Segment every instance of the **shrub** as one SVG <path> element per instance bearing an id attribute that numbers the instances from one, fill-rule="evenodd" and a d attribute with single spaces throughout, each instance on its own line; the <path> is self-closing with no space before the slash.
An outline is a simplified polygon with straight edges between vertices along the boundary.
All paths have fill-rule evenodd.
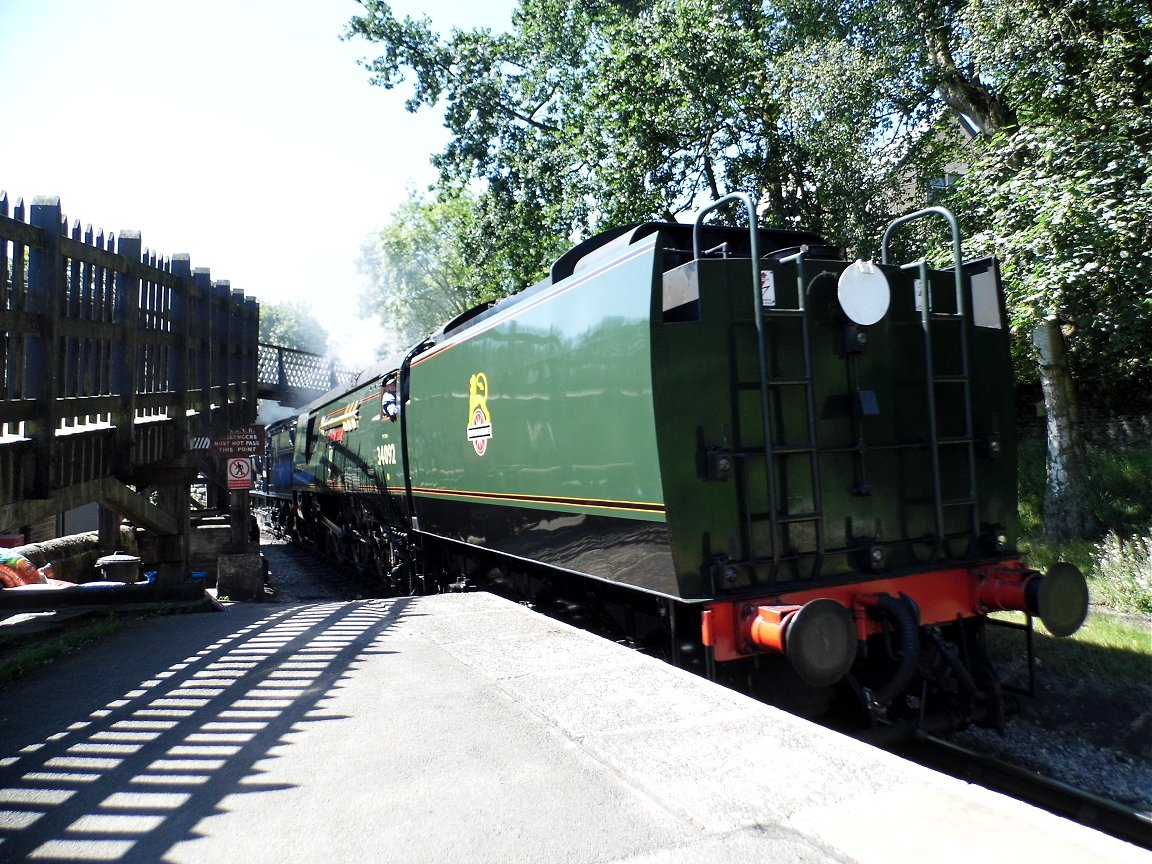
<path id="1" fill-rule="evenodd" d="M 1136 534 L 1126 541 L 1114 532 L 1110 532 L 1095 546 L 1096 562 L 1093 574 L 1093 593 L 1097 602 L 1120 611 L 1146 613 L 1152 613 L 1152 536 Z"/>

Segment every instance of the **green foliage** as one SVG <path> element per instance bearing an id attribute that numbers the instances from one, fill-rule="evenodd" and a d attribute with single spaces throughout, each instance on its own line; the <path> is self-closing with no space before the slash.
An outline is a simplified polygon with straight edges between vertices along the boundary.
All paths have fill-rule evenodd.
<path id="1" fill-rule="evenodd" d="M 1114 532 L 1109 532 L 1095 548 L 1096 560 L 1093 583 L 1095 601 L 1112 608 L 1128 612 L 1143 613 L 1152 613 L 1152 536 L 1147 532 L 1125 539 Z"/>
<path id="2" fill-rule="evenodd" d="M 1152 548 L 1152 538 L 1147 530 L 1142 534 L 1136 534 L 1126 541 L 1111 532 L 1098 542 L 1079 540 L 1050 543 L 1041 539 L 1025 538 L 1020 543 L 1021 558 L 1038 571 L 1045 572 L 1058 562 L 1066 562 L 1074 565 L 1086 576 L 1091 603 L 1122 613 L 1135 614 L 1152 614 L 1152 559 L 1148 556 Z"/>
<path id="3" fill-rule="evenodd" d="M 1050 569 L 1054 563 L 1065 562 L 1075 565 L 1089 579 L 1096 565 L 1096 560 L 1094 546 L 1092 540 L 1047 541 L 1040 534 L 1023 536 L 1018 546 L 1022 558 L 1031 567 L 1042 572 Z"/>
<path id="4" fill-rule="evenodd" d="M 1152 486 L 1152 452 L 1144 448 L 1117 449 L 1090 445 L 1087 449 L 1088 499 L 1102 532 L 1111 531 L 1126 536 L 1143 530 L 1152 523 L 1152 497 L 1147 492 Z M 1039 537 L 1043 531 L 1042 508 L 1045 491 L 1045 468 L 1046 450 L 1043 440 L 1027 437 L 1019 444 L 1019 493 L 1021 529 L 1024 536 Z"/>
<path id="5" fill-rule="evenodd" d="M 1020 527 L 1024 537 L 1039 536 L 1043 533 L 1043 504 L 1045 488 L 1046 460 L 1046 445 L 1042 439 L 1029 436 L 1021 439 L 1018 446 L 1018 491 Z"/>
<path id="6" fill-rule="evenodd" d="M 509 293 L 513 286 L 497 248 L 483 242 L 478 212 L 483 203 L 467 193 L 460 192 L 429 198 L 415 195 L 396 210 L 387 226 L 364 245 L 358 269 L 368 277 L 370 286 L 360 299 L 364 312 L 379 316 L 392 340 L 381 347 L 381 355 L 411 345 L 451 319 L 481 303 Z"/>
<path id="7" fill-rule="evenodd" d="M 1147 493 L 1152 484 L 1152 451 L 1142 448 L 1119 450 L 1101 447 L 1092 447 L 1088 449 L 1089 461 L 1089 495 L 1093 510 L 1101 523 L 1107 530 L 1126 535 L 1142 530 L 1152 524 L 1152 497 Z"/>
<path id="8" fill-rule="evenodd" d="M 588 81 L 577 102 L 583 119 L 578 138 L 590 167 L 590 183 L 606 222 L 621 222 L 658 216 L 672 218 L 735 190 L 761 195 L 762 216 L 770 224 L 820 230 L 857 248 L 872 243 L 893 211 L 906 178 L 891 168 L 909 157 L 909 137 L 897 133 L 915 121 L 888 98 L 887 58 L 827 38 L 827 34 L 797 39 L 790 22 L 777 11 L 746 3 L 680 0 L 654 3 L 641 14 L 619 20 L 588 70 Z"/>
<path id="9" fill-rule="evenodd" d="M 428 19 L 397 18 L 386 3 L 364 0 L 364 14 L 351 19 L 345 38 L 362 38 L 381 45 L 384 53 L 366 63 L 375 83 L 391 89 L 411 75 L 413 88 L 409 111 L 444 103 L 445 122 L 454 135 L 444 152 L 431 160 L 440 169 L 442 194 L 451 195 L 474 178 L 484 179 L 486 188 L 475 210 L 478 236 L 486 237 L 490 245 L 505 251 L 495 270 L 521 288 L 538 279 L 573 230 L 583 227 L 579 169 L 563 134 L 563 109 L 554 95 L 575 87 L 582 67 L 581 55 L 592 16 L 580 10 L 568 14 L 545 5 L 538 11 L 530 0 L 517 15 L 521 34 L 496 35 L 487 30 L 455 31 L 445 40 L 432 30 Z"/>
<path id="10" fill-rule="evenodd" d="M 999 254 L 1015 331 L 1026 337 L 1037 319 L 1054 313 L 1064 324 L 1071 359 L 1085 375 L 1106 370 L 1110 379 L 1151 379 L 1152 359 L 1144 349 L 1152 336 L 1152 157 L 1148 156 L 1152 135 L 1152 118 L 1143 118 L 1143 128 L 1096 129 L 1092 138 L 1081 134 L 1078 148 L 1068 146 L 1074 135 L 1061 123 L 1019 129 L 1010 141 L 995 140 L 982 149 L 982 156 L 960 183 L 973 215 L 984 228 L 969 239 L 971 249 Z M 1023 338 L 1017 347 L 1028 348 Z"/>
<path id="11" fill-rule="evenodd" d="M 959 200 L 977 231 L 970 241 L 973 251 L 994 252 L 1000 257 L 1015 328 L 1025 338 L 1036 319 L 1055 314 L 1063 323 L 1071 358 L 1082 375 L 1106 370 L 1110 379 L 1152 379 L 1152 361 L 1144 347 L 1152 336 L 1152 110 L 1149 105 L 1152 77 L 1148 46 L 1152 43 L 1152 20 L 1128 3 L 1088 0 L 1052 5 L 1031 0 L 1022 4 L 971 4 L 964 14 L 972 32 L 973 59 L 998 81 L 1015 107 L 1020 122 L 971 150 L 971 166 L 959 183 Z M 1022 337 L 1017 346 L 1026 351 L 1028 341 Z"/>
<path id="12" fill-rule="evenodd" d="M 329 339 L 327 332 L 315 319 L 310 305 L 302 301 L 289 301 L 281 303 L 262 303 L 260 309 L 259 332 L 259 340 L 265 343 L 282 347 L 322 354 L 326 353 Z"/>
<path id="13" fill-rule="evenodd" d="M 453 140 L 434 160 L 448 189 L 478 178 L 486 183 L 481 214 L 489 239 L 516 248 L 508 274 L 520 286 L 539 275 L 559 250 L 556 241 L 584 235 L 599 225 L 674 218 L 734 190 L 762 193 L 766 221 L 821 230 L 858 248 L 872 243 L 913 175 L 903 169 L 926 138 L 912 133 L 927 115 L 893 74 L 903 63 L 898 45 L 879 52 L 819 35 L 799 34 L 782 13 L 736 0 L 654 0 L 630 3 L 523 0 L 509 34 L 457 31 L 443 39 L 426 20 L 399 19 L 385 3 L 365 2 L 365 14 L 351 20 L 347 34 L 382 45 L 382 53 L 367 64 L 377 83 L 390 88 L 412 77 L 411 111 L 442 102 Z"/>
<path id="14" fill-rule="evenodd" d="M 1042 442 L 1027 438 L 1020 446 L 1020 504 L 1022 539 L 1019 545 L 1022 556 L 1030 565 L 1043 572 L 1060 560 L 1075 564 L 1088 577 L 1090 594 L 1094 602 L 1122 612 L 1152 613 L 1152 539 L 1149 529 L 1152 524 L 1152 500 L 1146 492 L 1152 485 L 1152 453 L 1144 448 L 1122 450 L 1100 447 L 1088 447 L 1089 496 L 1093 511 L 1103 528 L 1101 537 L 1057 543 L 1044 542 L 1040 507 L 1044 494 L 1044 448 Z"/>

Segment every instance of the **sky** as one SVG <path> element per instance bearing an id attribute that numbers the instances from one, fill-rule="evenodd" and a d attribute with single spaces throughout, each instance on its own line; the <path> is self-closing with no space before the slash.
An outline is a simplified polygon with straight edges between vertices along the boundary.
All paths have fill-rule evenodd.
<path id="1" fill-rule="evenodd" d="M 351 0 L 0 0 L 0 91 L 5 95 L 0 131 L 0 186 L 11 202 L 58 195 L 69 221 L 110 233 L 137 229 L 145 246 L 162 257 L 180 254 L 263 303 L 305 301 L 328 332 L 334 355 L 353 369 L 372 361 L 382 324 L 360 312 L 358 297 L 368 284 L 355 268 L 364 241 L 384 226 L 412 187 L 426 186 L 436 178 L 428 159 L 448 141 L 439 112 L 407 113 L 408 84 L 391 91 L 369 84 L 369 73 L 356 61 L 376 57 L 380 46 L 362 40 L 340 41 L 345 25 L 362 7 Z M 482 26 L 501 32 L 509 27 L 514 0 L 391 0 L 396 15 L 428 16 L 439 33 Z"/>

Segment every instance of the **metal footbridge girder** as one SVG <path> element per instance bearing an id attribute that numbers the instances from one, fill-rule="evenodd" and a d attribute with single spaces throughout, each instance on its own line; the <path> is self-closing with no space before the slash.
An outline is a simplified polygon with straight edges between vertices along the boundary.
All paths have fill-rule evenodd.
<path id="1" fill-rule="evenodd" d="M 260 342 L 258 346 L 258 362 L 257 393 L 258 397 L 294 407 L 302 407 L 335 387 L 350 383 L 355 373 L 330 358 L 314 353 Z"/>

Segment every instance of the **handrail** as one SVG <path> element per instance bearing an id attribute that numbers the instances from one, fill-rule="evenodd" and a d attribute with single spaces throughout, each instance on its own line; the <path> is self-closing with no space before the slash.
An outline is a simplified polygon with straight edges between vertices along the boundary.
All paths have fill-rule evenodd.
<path id="1" fill-rule="evenodd" d="M 934 517 L 937 525 L 938 545 L 943 543 L 944 532 L 943 499 L 940 476 L 938 427 L 934 386 L 935 376 L 931 330 L 931 297 L 927 263 L 922 257 L 920 261 L 902 265 L 901 270 L 918 270 L 923 292 L 921 322 L 925 343 L 925 372 L 927 379 L 926 399 L 928 408 L 931 464 L 934 481 Z M 893 220 L 883 234 L 881 248 L 881 264 L 890 264 L 889 241 L 895 229 L 918 218 L 934 215 L 941 216 L 948 222 L 952 232 L 953 264 L 956 311 L 962 327 L 966 330 L 971 314 L 968 298 L 963 289 L 964 274 L 961 236 L 958 221 L 954 214 L 944 207 L 935 206 L 916 211 Z M 969 494 L 974 495 L 975 485 L 971 398 L 968 382 L 969 372 L 969 352 L 966 331 L 960 341 L 960 363 L 965 384 L 964 395 L 964 435 L 968 443 Z"/>
<path id="2" fill-rule="evenodd" d="M 740 200 L 745 206 L 749 223 L 753 297 L 753 308 L 757 337 L 760 381 L 760 403 L 764 442 L 765 468 L 772 547 L 773 573 L 781 562 L 779 522 L 776 491 L 774 481 L 774 454 L 771 441 L 770 408 L 768 393 L 768 375 L 759 243 L 759 229 L 754 203 L 748 193 L 729 193 L 698 212 L 693 225 L 693 260 L 699 260 L 701 256 L 700 231 L 704 217 L 725 204 Z M 751 553 L 751 536 L 747 541 Z"/>
<path id="3" fill-rule="evenodd" d="M 963 301 L 962 245 L 958 220 L 952 212 L 944 207 L 935 206 L 922 209 L 893 220 L 886 229 L 882 237 L 881 256 L 882 264 L 890 264 L 889 245 L 890 238 L 895 229 L 907 223 L 926 216 L 935 215 L 941 216 L 948 222 L 952 232 L 954 274 L 957 308 L 958 312 L 964 312 Z"/>
<path id="4" fill-rule="evenodd" d="M 753 271 L 753 279 L 758 303 L 760 298 L 760 263 L 758 222 L 753 201 L 748 194 L 738 192 L 728 194 L 709 205 L 697 213 L 693 227 L 693 258 L 699 260 L 701 255 L 699 231 L 705 216 L 725 204 L 735 201 L 743 202 L 748 215 L 751 244 L 751 260 Z"/>

